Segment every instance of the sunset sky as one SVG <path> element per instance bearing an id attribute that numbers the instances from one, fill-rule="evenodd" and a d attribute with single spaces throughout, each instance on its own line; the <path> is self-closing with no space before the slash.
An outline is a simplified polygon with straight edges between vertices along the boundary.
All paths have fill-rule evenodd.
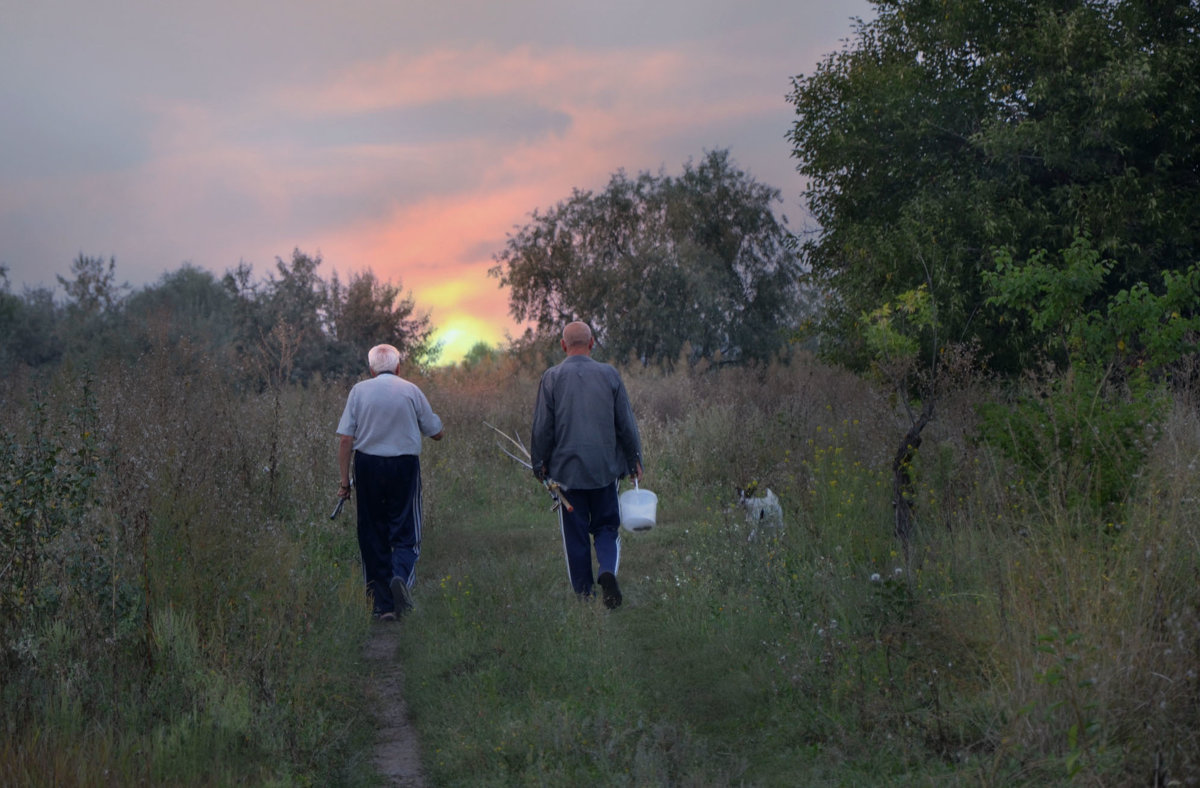
<path id="1" fill-rule="evenodd" d="M 485 273 L 515 227 L 579 189 L 602 189 L 616 170 L 676 173 L 709 150 L 727 147 L 738 166 L 782 192 L 790 227 L 803 226 L 802 189 L 785 137 L 794 114 L 786 99 L 790 76 L 805 73 L 853 32 L 851 18 L 872 13 L 866 0 L 614 0 L 602 3 L 541 0 L 411 2 L 407 0 L 208 0 L 196 4 L 150 0 L 0 0 L 0 259 L 16 292 L 27 286 L 53 286 L 78 254 L 116 259 L 117 278 L 139 288 L 188 262 L 220 275 L 244 260 L 262 278 L 295 249 L 323 257 L 322 277 L 370 270 L 411 292 L 420 311 L 428 311 L 452 362 L 479 339 L 497 345 L 517 329 L 508 316 L 507 293 Z"/>

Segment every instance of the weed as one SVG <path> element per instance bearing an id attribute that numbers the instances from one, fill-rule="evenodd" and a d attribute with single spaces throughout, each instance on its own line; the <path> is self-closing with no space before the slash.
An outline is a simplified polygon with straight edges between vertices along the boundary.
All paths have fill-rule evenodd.
<path id="1" fill-rule="evenodd" d="M 978 385 L 966 394 L 948 393 L 911 466 L 916 525 L 906 552 L 892 536 L 889 437 L 904 418 L 878 391 L 847 374 L 800 358 L 790 365 L 626 375 L 643 430 L 648 488 L 659 494 L 658 522 L 652 532 L 622 536 L 620 611 L 576 600 L 567 582 L 556 519 L 533 477 L 501 454 L 484 422 L 526 431 L 538 374 L 505 360 L 435 373 L 421 384 L 447 425 L 447 438 L 424 452 L 425 535 L 412 615 L 405 619 L 397 655 L 405 667 L 405 696 L 433 784 L 765 785 L 919 783 L 1031 785 L 1070 781 L 1109 784 L 1200 780 L 1200 600 L 1194 580 L 1200 572 L 1200 420 L 1183 399 L 1164 411 L 1162 432 L 1140 433 L 1139 478 L 1119 488 L 1120 507 L 1094 506 L 1097 474 L 1066 444 L 1035 435 L 1047 465 L 1033 466 L 976 436 L 978 401 L 1000 397 Z M 351 518 L 327 519 L 337 480 L 334 428 L 348 385 L 316 382 L 252 392 L 238 390 L 203 353 L 181 346 L 152 352 L 143 368 L 7 385 L 0 417 L 1 648 L 0 783 L 369 784 L 370 715 L 364 714 L 362 644 L 369 627 Z M 749 478 L 778 493 L 785 529 L 751 542 L 735 498 Z"/>

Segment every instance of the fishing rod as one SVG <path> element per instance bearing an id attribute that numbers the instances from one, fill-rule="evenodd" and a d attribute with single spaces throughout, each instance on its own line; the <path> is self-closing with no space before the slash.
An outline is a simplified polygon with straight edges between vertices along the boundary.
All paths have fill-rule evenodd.
<path id="1" fill-rule="evenodd" d="M 513 453 L 497 440 L 497 445 L 503 453 L 529 470 L 533 471 L 530 452 L 520 440 L 509 435 L 486 421 L 482 422 L 519 449 L 524 458 Z M 567 499 L 560 484 L 550 478 L 540 478 L 541 482 L 550 495 L 554 502 L 551 510 L 555 512 L 560 506 L 573 513 L 573 507 Z"/>

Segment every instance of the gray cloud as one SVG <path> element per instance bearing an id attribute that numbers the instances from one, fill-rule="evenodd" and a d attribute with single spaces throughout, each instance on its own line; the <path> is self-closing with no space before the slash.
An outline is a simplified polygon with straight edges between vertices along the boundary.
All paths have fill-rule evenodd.
<path id="1" fill-rule="evenodd" d="M 463 139 L 486 140 L 499 144 L 526 143 L 548 135 L 562 134 L 570 127 L 571 118 L 562 111 L 508 98 L 481 97 L 477 99 L 440 102 L 410 107 L 389 108 L 351 114 L 325 115 L 309 119 L 294 119 L 265 128 L 252 129 L 243 136 L 242 141 L 253 144 L 269 144 L 285 141 L 291 144 L 320 147 L 405 146 L 450 142 Z"/>
<path id="2" fill-rule="evenodd" d="M 17 179 L 85 174 L 131 168 L 146 160 L 148 119 L 145 113 L 118 99 L 68 91 L 54 85 L 26 83 L 0 88 L 0 106 L 4 107 L 0 121 L 0 177 Z"/>
<path id="3" fill-rule="evenodd" d="M 139 0 L 9 2 L 0 34 L 0 264 L 10 265 L 13 283 L 51 283 L 77 253 L 117 257 L 120 278 L 145 283 L 189 260 L 220 273 L 244 257 L 262 267 L 297 246 L 315 253 L 332 238 L 357 237 L 426 200 L 466 212 L 448 232 L 480 236 L 455 238 L 446 266 L 502 248 L 502 232 L 569 193 L 570 185 L 602 189 L 605 175 L 619 168 L 677 171 L 683 161 L 713 147 L 729 147 L 739 164 L 783 192 L 791 216 L 800 187 L 783 138 L 791 117 L 784 99 L 788 76 L 805 71 L 850 32 L 849 16 L 870 11 L 868 0 L 611 0 L 605 3 L 544 0 L 411 2 L 407 0 L 283 0 L 156 3 Z M 509 52 L 525 47 L 535 59 L 543 52 L 597 54 L 587 62 L 610 63 L 629 53 L 664 51 L 690 59 L 660 92 L 640 94 L 629 78 L 581 71 L 580 95 L 549 96 L 517 85 L 506 97 L 483 97 L 328 116 L 326 107 L 280 106 L 279 97 L 335 83 L 361 66 L 437 52 Z M 685 129 L 658 131 L 645 119 L 690 113 L 710 103 L 731 108 Z M 778 113 L 741 106 L 737 98 L 763 95 L 764 87 L 780 96 Z M 483 224 L 483 213 L 503 211 L 512 195 L 511 216 Z M 538 192 L 530 182 L 551 176 L 557 186 Z M 639 95 L 653 96 L 656 107 L 634 102 Z M 332 261 L 366 266 L 370 260 Z"/>

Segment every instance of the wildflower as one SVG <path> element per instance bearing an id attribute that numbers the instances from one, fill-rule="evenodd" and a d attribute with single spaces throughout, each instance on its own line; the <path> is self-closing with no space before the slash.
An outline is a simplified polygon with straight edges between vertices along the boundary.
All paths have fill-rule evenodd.
<path id="1" fill-rule="evenodd" d="M 869 580 L 873 583 L 878 583 L 881 581 L 881 577 L 879 573 L 872 573 Z"/>

